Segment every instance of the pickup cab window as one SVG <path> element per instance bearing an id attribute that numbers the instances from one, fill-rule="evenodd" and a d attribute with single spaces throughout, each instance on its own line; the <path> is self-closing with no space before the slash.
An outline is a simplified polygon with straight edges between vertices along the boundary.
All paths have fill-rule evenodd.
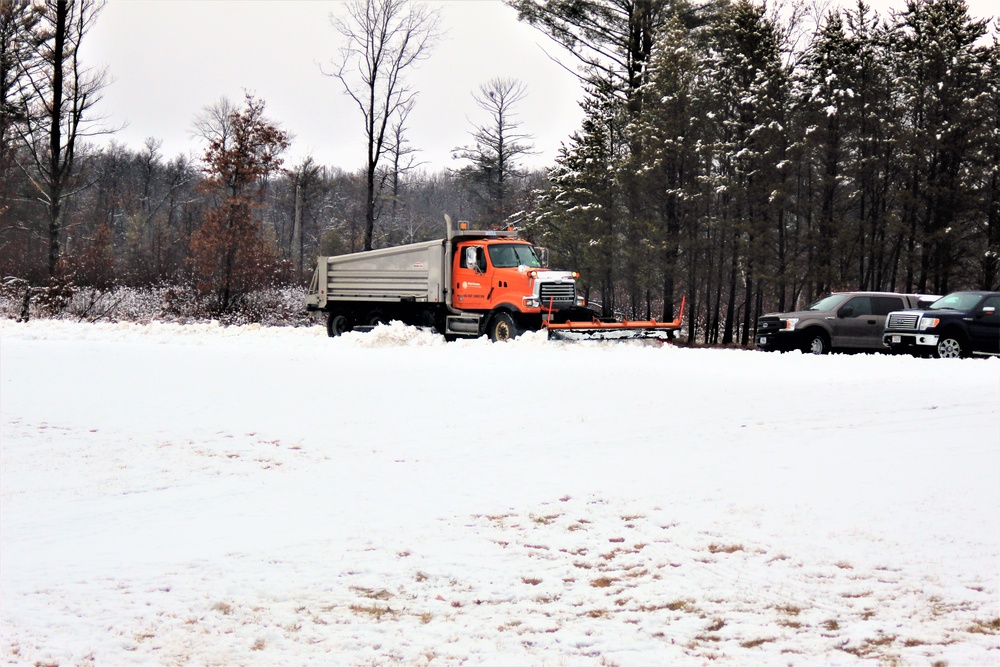
<path id="1" fill-rule="evenodd" d="M 872 298 L 872 311 L 874 315 L 882 316 L 886 316 L 891 312 L 906 309 L 903 300 L 897 297 L 877 296 Z"/>
<path id="2" fill-rule="evenodd" d="M 859 296 L 849 300 L 839 312 L 842 317 L 860 317 L 872 314 L 871 298 L 866 296 Z"/>

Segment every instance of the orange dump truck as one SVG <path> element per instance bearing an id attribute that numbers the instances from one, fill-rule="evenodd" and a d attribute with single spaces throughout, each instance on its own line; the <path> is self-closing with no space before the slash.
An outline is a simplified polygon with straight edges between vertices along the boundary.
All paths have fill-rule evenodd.
<path id="1" fill-rule="evenodd" d="M 307 310 L 325 312 L 329 336 L 337 336 L 347 331 L 364 329 L 393 320 L 434 329 L 448 338 L 488 336 L 493 341 L 509 340 L 526 331 L 547 329 L 551 338 L 645 336 L 671 331 L 680 327 L 680 318 L 670 323 L 603 320 L 587 307 L 577 292 L 578 273 L 548 269 L 542 259 L 545 254 L 512 231 L 452 230 L 449 219 L 445 239 L 337 256 L 319 257 L 306 300 Z"/>

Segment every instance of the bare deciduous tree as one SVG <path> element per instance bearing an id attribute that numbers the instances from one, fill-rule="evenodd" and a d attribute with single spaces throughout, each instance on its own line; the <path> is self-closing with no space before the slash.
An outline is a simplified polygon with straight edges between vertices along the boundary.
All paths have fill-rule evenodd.
<path id="1" fill-rule="evenodd" d="M 39 66 L 25 69 L 27 91 L 23 99 L 21 112 L 26 120 L 15 127 L 24 151 L 25 160 L 19 165 L 34 187 L 47 210 L 48 236 L 48 274 L 55 276 L 61 252 L 60 239 L 63 223 L 63 207 L 66 200 L 74 194 L 75 166 L 80 140 L 110 132 L 92 112 L 107 82 L 107 70 L 86 68 L 79 58 L 81 45 L 103 6 L 98 0 L 46 0 L 37 6 L 39 21 L 32 26 L 32 41 Z"/>
<path id="2" fill-rule="evenodd" d="M 191 126 L 191 135 L 206 142 L 210 145 L 217 140 L 223 146 L 228 146 L 229 140 L 232 133 L 232 120 L 233 114 L 239 111 L 235 103 L 226 96 L 222 96 L 214 103 L 203 107 L 201 111 L 196 114 Z"/>
<path id="3" fill-rule="evenodd" d="M 429 56 L 430 50 L 439 35 L 440 13 L 415 0 L 349 0 L 346 4 L 346 16 L 331 18 L 334 26 L 346 40 L 332 72 L 326 73 L 342 82 L 346 94 L 355 102 L 363 117 L 367 150 L 365 174 L 367 199 L 366 203 L 364 249 L 371 250 L 376 215 L 377 175 L 380 160 L 400 141 L 392 136 L 393 123 L 411 106 L 416 94 L 406 83 L 405 74 L 419 62 Z"/>

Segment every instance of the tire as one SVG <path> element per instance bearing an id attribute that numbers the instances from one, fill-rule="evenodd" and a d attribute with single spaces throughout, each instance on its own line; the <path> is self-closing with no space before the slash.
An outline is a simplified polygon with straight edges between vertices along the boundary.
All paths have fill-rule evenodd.
<path id="1" fill-rule="evenodd" d="M 369 312 L 364 319 L 364 325 L 373 327 L 381 324 L 387 324 L 388 320 L 382 311 L 377 309 Z"/>
<path id="2" fill-rule="evenodd" d="M 934 351 L 935 358 L 964 358 L 967 354 L 967 350 L 963 340 L 956 335 L 948 332 L 940 337 Z"/>
<path id="3" fill-rule="evenodd" d="M 342 312 L 330 311 L 327 323 L 328 337 L 337 337 L 351 329 L 351 325 L 349 320 Z"/>
<path id="4" fill-rule="evenodd" d="M 830 345 L 829 340 L 824 332 L 819 331 L 808 332 L 805 345 L 803 348 L 803 352 L 808 354 L 821 355 L 828 353 L 830 350 Z"/>
<path id="5" fill-rule="evenodd" d="M 515 338 L 521 333 L 513 317 L 508 312 L 497 312 L 490 321 L 487 333 L 490 340 L 494 342 L 504 342 Z"/>

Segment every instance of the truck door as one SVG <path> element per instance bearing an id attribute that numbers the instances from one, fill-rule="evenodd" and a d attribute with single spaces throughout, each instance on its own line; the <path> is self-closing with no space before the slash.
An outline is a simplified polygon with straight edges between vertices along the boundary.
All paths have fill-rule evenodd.
<path id="1" fill-rule="evenodd" d="M 830 324 L 833 332 L 831 343 L 833 347 L 847 347 L 852 348 L 873 347 L 872 341 L 877 338 L 881 346 L 882 327 L 878 325 L 878 319 L 872 314 L 871 298 L 867 296 L 857 296 L 850 299 L 837 310 L 836 319 Z"/>
<path id="2" fill-rule="evenodd" d="M 453 304 L 456 308 L 472 310 L 486 310 L 490 308 L 489 296 L 492 270 L 488 263 L 485 247 L 479 244 L 460 244 L 456 250 L 452 274 L 454 295 Z"/>
<path id="3" fill-rule="evenodd" d="M 973 313 L 968 327 L 973 350 L 994 354 L 1000 353 L 1000 297 L 992 296 L 983 300 Z"/>

